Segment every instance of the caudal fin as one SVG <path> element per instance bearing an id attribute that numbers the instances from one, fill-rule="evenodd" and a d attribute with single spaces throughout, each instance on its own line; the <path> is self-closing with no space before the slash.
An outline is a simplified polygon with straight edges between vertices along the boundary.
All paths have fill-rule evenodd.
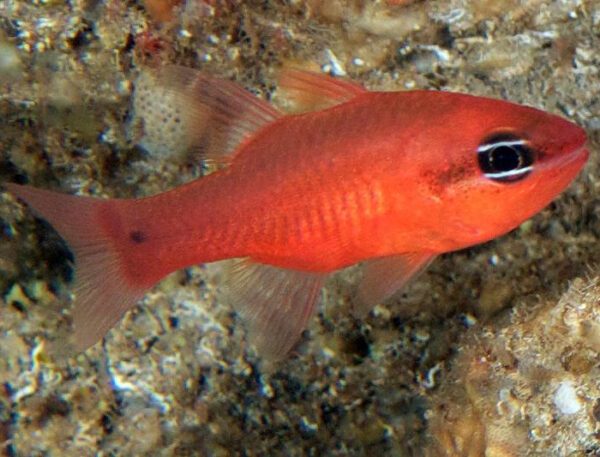
<path id="1" fill-rule="evenodd" d="M 94 344 L 143 296 L 146 288 L 129 284 L 124 273 L 124 260 L 116 248 L 115 244 L 101 223 L 102 207 L 108 204 L 106 200 L 89 197 L 68 195 L 16 184 L 3 184 L 11 193 L 26 203 L 40 216 L 48 221 L 67 242 L 75 257 L 73 317 L 75 347 L 78 351 L 82 351 Z"/>

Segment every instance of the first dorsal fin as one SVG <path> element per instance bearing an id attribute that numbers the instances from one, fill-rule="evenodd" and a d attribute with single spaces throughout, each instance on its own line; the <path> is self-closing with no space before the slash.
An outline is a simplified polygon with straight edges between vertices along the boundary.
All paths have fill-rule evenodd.
<path id="1" fill-rule="evenodd" d="M 280 116 L 279 112 L 268 103 L 258 98 L 235 83 L 217 78 L 195 69 L 174 65 L 168 65 L 155 71 L 142 73 L 137 81 L 133 104 L 135 117 L 141 121 L 143 130 L 139 143 L 147 149 L 158 149 L 160 153 L 170 153 L 174 149 L 191 149 L 199 151 L 202 158 L 222 162 L 228 159 L 240 144 L 264 126 Z"/>
<path id="2" fill-rule="evenodd" d="M 366 92 L 365 88 L 358 84 L 345 80 L 312 72 L 295 69 L 285 69 L 280 72 L 278 90 L 280 90 L 287 103 L 291 103 L 293 111 L 300 112 L 314 111 L 326 108 L 349 101 L 353 98 Z"/>

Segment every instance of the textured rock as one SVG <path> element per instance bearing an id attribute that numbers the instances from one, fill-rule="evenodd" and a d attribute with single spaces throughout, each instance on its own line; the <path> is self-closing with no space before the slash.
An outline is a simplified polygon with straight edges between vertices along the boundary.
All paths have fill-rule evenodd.
<path id="1" fill-rule="evenodd" d="M 71 2 L 0 1 L 0 178 L 75 193 L 122 197 L 149 195 L 185 182 L 203 172 L 198 165 L 166 159 L 161 165 L 134 144 L 129 120 L 134 82 L 144 69 L 169 62 L 198 67 L 241 83 L 262 98 L 274 95 L 277 69 L 282 66 L 322 69 L 386 90 L 421 88 L 452 90 L 505 98 L 565 115 L 585 127 L 590 135 L 591 161 L 576 183 L 552 205 L 513 233 L 485 245 L 439 258 L 415 284 L 359 322 L 349 315 L 354 272 L 345 272 L 328 282 L 320 311 L 291 358 L 268 370 L 244 344 L 244 332 L 231 309 L 219 302 L 219 268 L 194 267 L 163 280 L 99 345 L 76 357 L 64 357 L 60 343 L 69 332 L 69 252 L 54 233 L 5 193 L 0 196 L 0 449 L 8 455 L 405 455 L 499 456 L 516 455 L 573 455 L 598 453 L 599 409 L 597 360 L 600 343 L 596 266 L 600 229 L 597 199 L 600 90 L 597 48 L 600 1 L 478 1 L 360 2 L 351 0 L 270 2 L 186 1 L 166 13 L 148 15 L 142 2 L 76 0 Z"/>

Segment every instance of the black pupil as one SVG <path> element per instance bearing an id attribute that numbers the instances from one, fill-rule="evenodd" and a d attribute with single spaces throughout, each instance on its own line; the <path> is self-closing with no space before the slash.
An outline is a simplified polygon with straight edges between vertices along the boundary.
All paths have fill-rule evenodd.
<path id="1" fill-rule="evenodd" d="M 489 158 L 492 168 L 498 172 L 503 172 L 515 170 L 520 166 L 521 160 L 521 153 L 515 146 L 499 146 L 489 151 Z"/>
<path id="2" fill-rule="evenodd" d="M 483 141 L 478 148 L 478 161 L 480 169 L 487 178 L 499 182 L 513 182 L 524 178 L 531 172 L 534 159 L 534 153 L 523 139 L 513 134 L 500 133 L 491 136 Z"/>

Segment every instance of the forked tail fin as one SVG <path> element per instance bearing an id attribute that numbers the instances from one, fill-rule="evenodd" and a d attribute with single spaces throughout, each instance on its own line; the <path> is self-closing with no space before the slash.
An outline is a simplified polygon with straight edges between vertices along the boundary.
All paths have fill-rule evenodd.
<path id="1" fill-rule="evenodd" d="M 116 247 L 115 241 L 103 227 L 101 220 L 103 213 L 102 208 L 110 204 L 108 200 L 79 196 L 68 195 L 16 184 L 3 184 L 11 193 L 29 205 L 35 212 L 48 221 L 67 242 L 75 257 L 73 317 L 75 347 L 78 351 L 82 351 L 96 343 L 120 318 L 129 309 L 145 294 L 146 286 L 132 285 L 125 274 L 125 265 L 123 255 Z"/>

